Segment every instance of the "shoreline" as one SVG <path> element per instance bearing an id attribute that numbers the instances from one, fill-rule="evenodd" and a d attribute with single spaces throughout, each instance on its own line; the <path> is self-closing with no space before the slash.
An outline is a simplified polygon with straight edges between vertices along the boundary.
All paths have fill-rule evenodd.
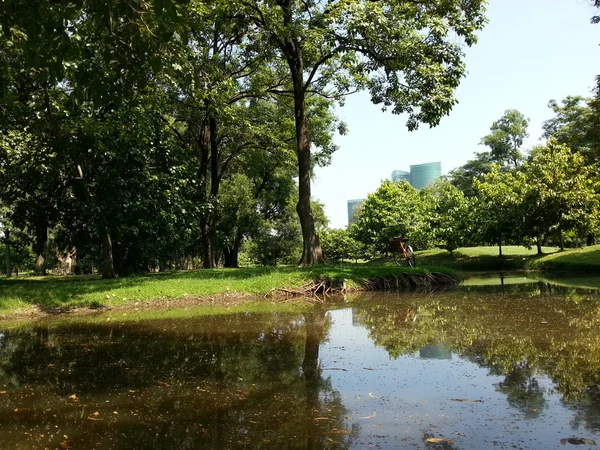
<path id="1" fill-rule="evenodd" d="M 191 291 L 177 294 L 178 273 L 170 274 L 176 277 L 158 281 L 149 276 L 142 281 L 161 282 L 162 287 L 172 288 L 169 294 L 152 293 L 151 286 L 144 289 L 145 298 L 138 298 L 134 295 L 126 297 L 115 294 L 124 291 L 123 284 L 136 284 L 139 279 L 106 280 L 92 279 L 55 279 L 10 281 L 2 283 L 5 287 L 11 283 L 17 292 L 12 295 L 19 299 L 28 299 L 30 303 L 24 305 L 22 300 L 11 306 L 5 302 L 0 313 L 0 320 L 21 319 L 35 320 L 49 317 L 91 315 L 109 311 L 121 311 L 197 307 L 236 307 L 261 303 L 274 305 L 286 303 L 295 303 L 306 306 L 324 305 L 334 296 L 371 291 L 388 292 L 392 291 L 413 292 L 460 285 L 462 278 L 453 273 L 431 271 L 427 269 L 381 268 L 377 270 L 356 268 L 352 270 L 333 270 L 334 274 L 312 276 L 307 283 L 283 282 L 271 287 L 265 282 L 262 290 L 258 292 L 236 288 L 227 286 L 213 286 L 213 292 L 203 293 Z M 44 291 L 55 289 L 52 301 L 43 302 Z M 93 287 L 99 291 L 104 288 L 103 294 L 88 295 L 85 291 L 94 291 Z M 227 273 L 235 276 L 236 271 Z M 286 274 L 280 271 L 277 275 Z M 203 285 L 201 277 L 199 285 Z M 105 297 L 98 300 L 99 295 Z M 141 286 L 137 291 L 142 292 Z"/>

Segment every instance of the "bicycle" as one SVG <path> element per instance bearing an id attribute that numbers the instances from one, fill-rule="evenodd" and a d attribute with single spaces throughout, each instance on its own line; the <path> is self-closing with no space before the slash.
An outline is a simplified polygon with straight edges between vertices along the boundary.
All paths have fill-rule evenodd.
<path id="1" fill-rule="evenodd" d="M 416 260 L 415 255 L 411 246 L 407 243 L 409 239 L 400 237 L 396 237 L 389 240 L 389 247 L 391 251 L 394 261 L 398 266 L 407 265 L 405 266 L 416 267 Z"/>

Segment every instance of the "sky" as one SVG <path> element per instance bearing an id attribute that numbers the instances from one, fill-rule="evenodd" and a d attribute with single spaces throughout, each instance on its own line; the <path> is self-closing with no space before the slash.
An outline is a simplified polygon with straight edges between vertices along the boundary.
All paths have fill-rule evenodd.
<path id="1" fill-rule="evenodd" d="M 349 134 L 335 137 L 339 149 L 334 155 L 330 166 L 315 170 L 312 192 L 313 197 L 323 203 L 333 229 L 347 226 L 347 200 L 365 197 L 376 190 L 384 179 L 390 179 L 393 169 L 409 170 L 410 165 L 441 161 L 444 174 L 473 158 L 474 153 L 487 150 L 478 143 L 489 131 L 490 125 L 508 109 L 517 109 L 530 119 L 529 138 L 524 145 L 525 150 L 541 143 L 542 123 L 553 116 L 547 104 L 552 99 L 560 100 L 569 95 L 591 96 L 595 78 L 600 72 L 600 25 L 590 25 L 590 18 L 599 11 L 591 6 L 589 0 L 489 0 L 486 16 L 489 22 L 479 34 L 479 42 L 464 52 L 468 73 L 455 93 L 459 102 L 435 129 L 423 124 L 417 131 L 407 132 L 405 116 L 392 114 L 371 103 L 368 93 L 357 93 L 347 98 L 345 106 L 338 108 L 337 115 L 348 124 Z"/>

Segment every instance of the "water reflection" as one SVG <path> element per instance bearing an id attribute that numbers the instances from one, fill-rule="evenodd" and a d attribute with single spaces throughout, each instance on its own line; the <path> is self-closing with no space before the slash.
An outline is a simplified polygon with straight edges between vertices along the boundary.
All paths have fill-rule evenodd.
<path id="1" fill-rule="evenodd" d="M 344 408 L 338 395 L 318 366 L 319 346 L 326 335 L 329 323 L 324 311 L 298 317 L 242 315 L 174 321 L 156 321 L 119 325 L 49 325 L 22 332 L 6 332 L 2 342 L 0 365 L 0 382 L 3 386 L 0 398 L 0 448 L 219 448 L 255 448 L 284 446 L 288 448 L 348 448 L 353 432 L 343 424 Z"/>
<path id="2" fill-rule="evenodd" d="M 495 390 L 505 395 L 509 405 L 521 412 L 525 419 L 538 418 L 546 409 L 548 396 L 558 393 L 565 404 L 578 412 L 573 423 L 589 430 L 599 431 L 600 393 L 600 297 L 585 297 L 580 294 L 574 299 L 567 296 L 557 296 L 556 292 L 570 292 L 572 288 L 556 287 L 546 290 L 538 290 L 539 283 L 525 285 L 531 289 L 515 289 L 509 296 L 505 291 L 498 294 L 466 295 L 462 292 L 441 297 L 431 296 L 396 297 L 385 303 L 364 302 L 357 310 L 358 320 L 365 325 L 376 345 L 384 348 L 393 359 L 418 352 L 420 356 L 439 359 L 437 352 L 453 353 L 486 369 L 489 375 L 503 378 L 494 384 Z M 539 377 L 545 377 L 551 381 L 551 386 L 543 386 Z"/>
<path id="3" fill-rule="evenodd" d="M 453 291 L 433 294 L 367 295 L 352 299 L 352 308 L 316 310 L 302 314 L 241 314 L 122 322 L 114 315 L 84 321 L 48 322 L 0 333 L 0 448 L 194 449 L 257 448 L 425 448 L 429 449 L 558 448 L 561 442 L 590 442 L 600 435 L 600 296 L 587 289 L 552 285 L 547 281 L 536 280 L 489 287 L 476 282 Z"/>

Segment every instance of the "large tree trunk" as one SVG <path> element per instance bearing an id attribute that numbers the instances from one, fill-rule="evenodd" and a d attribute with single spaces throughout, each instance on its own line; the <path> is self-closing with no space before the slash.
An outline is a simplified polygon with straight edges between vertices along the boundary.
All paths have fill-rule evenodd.
<path id="1" fill-rule="evenodd" d="M 36 274 L 45 275 L 46 271 L 44 266 L 45 262 L 45 256 L 44 258 L 48 237 L 48 230 L 45 222 L 37 227 L 36 231 L 36 235 L 34 245 L 34 250 L 36 255 L 35 270 Z"/>
<path id="2" fill-rule="evenodd" d="M 202 239 L 202 266 L 204 269 L 215 268 L 215 250 L 213 245 L 212 234 L 212 229 L 214 228 L 213 219 L 212 215 L 208 215 L 203 222 Z"/>
<path id="3" fill-rule="evenodd" d="M 587 246 L 591 246 L 595 245 L 595 234 L 593 233 L 589 233 L 587 236 Z"/>
<path id="4" fill-rule="evenodd" d="M 216 267 L 216 224 L 217 220 L 216 201 L 218 194 L 220 179 L 220 166 L 218 136 L 218 123 L 216 117 L 209 117 L 209 133 L 210 155 L 210 188 L 209 199 L 211 206 L 204 224 L 203 237 L 204 241 L 203 250 L 203 268 L 212 268 Z"/>
<path id="5" fill-rule="evenodd" d="M 107 279 L 116 278 L 116 274 L 114 268 L 113 251 L 113 247 L 111 238 L 110 234 L 108 230 L 106 230 L 103 243 L 103 257 L 102 278 Z"/>
<path id="6" fill-rule="evenodd" d="M 542 250 L 542 246 L 541 239 L 539 236 L 536 241 L 537 253 L 538 255 L 542 255 L 543 254 Z"/>
<path id="7" fill-rule="evenodd" d="M 5 237 L 6 259 L 6 275 L 9 279 L 12 275 L 11 253 L 10 250 L 11 250 L 10 245 L 10 235 L 11 231 L 9 228 L 5 228 Z"/>
<path id="8" fill-rule="evenodd" d="M 233 245 L 229 248 L 225 248 L 224 259 L 224 266 L 227 268 L 239 268 L 239 251 L 241 243 L 243 237 L 241 233 L 238 233 L 234 241 Z"/>
<path id="9" fill-rule="evenodd" d="M 290 39 L 286 44 L 286 56 L 292 74 L 294 89 L 294 103 L 299 182 L 299 198 L 296 209 L 299 216 L 303 239 L 303 254 L 299 266 L 311 266 L 324 263 L 319 240 L 316 231 L 310 202 L 311 198 L 311 151 L 305 114 L 305 90 L 304 86 L 302 52 L 298 41 Z"/>
<path id="10" fill-rule="evenodd" d="M 560 250 L 563 251 L 564 251 L 564 238 L 562 228 L 560 231 L 559 229 L 559 234 Z"/>

